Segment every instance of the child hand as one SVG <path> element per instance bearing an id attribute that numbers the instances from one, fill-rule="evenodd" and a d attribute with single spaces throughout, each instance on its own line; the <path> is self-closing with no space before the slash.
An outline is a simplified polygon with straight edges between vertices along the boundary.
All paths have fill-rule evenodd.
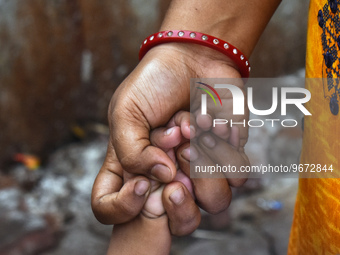
<path id="1" fill-rule="evenodd" d="M 172 151 L 172 160 L 176 159 L 178 164 L 178 168 L 183 170 L 181 173 L 190 176 L 190 161 L 195 165 L 213 165 L 217 162 L 221 165 L 226 165 L 230 164 L 238 167 L 249 164 L 248 159 L 244 153 L 243 147 L 240 143 L 240 134 L 239 129 L 235 126 L 231 128 L 226 125 L 221 125 L 217 128 L 212 127 L 212 119 L 216 117 L 212 113 L 202 116 L 199 111 L 194 114 L 182 111 L 175 114 L 169 122 L 167 127 L 171 127 L 175 126 L 180 127 L 183 135 L 180 145 L 175 148 L 176 152 Z M 195 178 L 191 179 L 194 192 L 197 203 L 200 207 L 208 212 L 215 214 L 224 210 L 229 206 L 231 199 L 231 191 L 230 186 L 240 186 L 247 180 L 246 176 L 231 176 L 227 174 L 220 173 L 213 176 L 216 178 Z M 190 144 L 188 138 L 191 138 Z M 205 132 L 210 130 L 212 132 Z"/>

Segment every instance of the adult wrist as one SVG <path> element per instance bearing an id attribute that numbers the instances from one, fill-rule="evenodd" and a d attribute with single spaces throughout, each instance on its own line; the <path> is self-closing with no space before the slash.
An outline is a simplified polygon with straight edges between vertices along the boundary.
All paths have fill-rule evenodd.
<path id="1" fill-rule="evenodd" d="M 191 78 L 198 77 L 210 77 L 209 73 L 223 66 L 225 67 L 229 67 L 230 73 L 229 71 L 230 76 L 228 77 L 241 78 L 241 75 L 236 64 L 232 59 L 216 50 L 201 45 L 190 43 L 186 43 L 172 42 L 158 45 L 150 49 L 143 59 L 142 61 L 149 61 L 157 59 L 165 60 L 172 63 L 172 64 L 180 67 L 181 66 L 187 69 L 191 74 Z M 214 77 L 217 78 L 224 78 L 222 77 Z"/>

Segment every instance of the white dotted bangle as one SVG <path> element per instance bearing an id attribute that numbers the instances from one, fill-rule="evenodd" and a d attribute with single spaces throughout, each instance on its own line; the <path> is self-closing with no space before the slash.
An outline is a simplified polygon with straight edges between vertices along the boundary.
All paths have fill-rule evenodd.
<path id="1" fill-rule="evenodd" d="M 251 69 L 249 62 L 245 55 L 238 49 L 234 46 L 227 42 L 218 38 L 205 34 L 197 32 L 181 30 L 169 30 L 156 33 L 146 38 L 141 45 L 139 55 L 140 61 L 149 50 L 156 45 L 168 42 L 182 42 L 199 44 L 217 50 L 226 55 L 233 60 L 238 67 L 242 77 L 248 78 L 250 73 Z"/>

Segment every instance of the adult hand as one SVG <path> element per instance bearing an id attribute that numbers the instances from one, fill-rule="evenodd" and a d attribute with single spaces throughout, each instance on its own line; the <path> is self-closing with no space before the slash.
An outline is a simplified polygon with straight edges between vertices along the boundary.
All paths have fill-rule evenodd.
<path id="1" fill-rule="evenodd" d="M 169 122 L 167 127 L 152 130 L 150 138 L 153 145 L 159 147 L 169 155 L 172 161 L 176 161 L 174 148 L 182 144 L 177 151 L 177 160 L 186 175 L 178 171 L 174 182 L 166 185 L 162 194 L 156 191 L 159 186 L 153 181 L 151 186 L 148 179 L 142 176 L 134 176 L 124 171 L 116 156 L 114 149 L 109 149 L 106 159 L 98 175 L 93 188 L 92 197 L 92 207 L 95 215 L 99 221 L 105 224 L 121 224 L 131 220 L 143 210 L 143 214 L 150 217 L 158 217 L 162 215 L 165 209 L 169 219 L 170 232 L 175 235 L 187 235 L 196 229 L 200 221 L 200 211 L 194 199 L 202 208 L 211 213 L 217 213 L 226 209 L 230 203 L 231 197 L 230 185 L 235 185 L 222 174 L 219 179 L 192 179 L 193 187 L 188 177 L 190 171 L 188 150 L 190 134 L 190 114 L 186 112 L 178 112 Z M 202 164 L 210 164 L 212 159 L 216 159 L 220 162 L 233 161 L 238 157 L 238 149 L 236 144 L 230 143 L 216 136 L 216 146 L 201 149 L 199 157 L 193 151 L 193 161 Z M 207 134 L 203 134 L 199 139 L 203 144 Z M 162 195 L 163 206 L 159 206 L 158 201 Z M 229 136 L 237 136 L 233 140 L 239 140 L 238 133 Z M 227 150 L 227 154 L 222 153 Z"/>
<path id="2" fill-rule="evenodd" d="M 141 216 L 155 219 L 164 216 L 165 210 L 169 221 L 169 227 L 172 234 L 177 235 L 185 235 L 190 233 L 195 230 L 200 222 L 200 212 L 195 202 L 189 178 L 182 173 L 178 172 L 173 182 L 164 186 L 157 182 L 149 179 L 143 176 L 135 176 L 124 171 L 116 156 L 114 149 L 109 149 L 104 163 L 94 183 L 92 194 L 92 209 L 97 219 L 104 224 L 120 224 L 128 222 L 132 220 L 140 214 Z M 170 128 L 160 128 L 153 131 L 151 135 L 151 140 L 161 148 L 173 159 L 173 148 L 179 145 L 183 139 L 182 136 L 181 127 L 176 126 L 169 129 Z M 185 128 L 186 125 L 182 125 L 183 130 L 187 137 L 191 132 Z"/>
<path id="3" fill-rule="evenodd" d="M 111 137 L 108 155 L 116 154 L 118 160 L 124 169 L 133 174 L 141 174 L 164 183 L 168 183 L 175 177 L 176 167 L 170 158 L 161 149 L 151 145 L 149 135 L 151 130 L 165 125 L 174 114 L 180 110 L 189 110 L 190 102 L 190 78 L 202 77 L 206 78 L 231 77 L 236 78 L 240 76 L 232 61 L 222 54 L 209 48 L 197 45 L 174 43 L 169 43 L 152 48 L 132 73 L 124 80 L 115 93 L 110 103 L 108 115 Z M 112 159 L 106 158 L 107 164 Z"/>

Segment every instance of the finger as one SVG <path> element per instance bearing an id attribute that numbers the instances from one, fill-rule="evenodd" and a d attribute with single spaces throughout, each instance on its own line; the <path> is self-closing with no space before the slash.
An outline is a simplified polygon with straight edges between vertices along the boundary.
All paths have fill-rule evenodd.
<path id="1" fill-rule="evenodd" d="M 150 184 L 147 178 L 139 176 L 132 178 L 123 185 L 123 181 L 122 176 L 123 170 L 116 158 L 113 148 L 109 144 L 107 155 L 103 165 L 94 183 L 92 191 L 91 202 L 92 209 L 94 214 L 99 221 L 104 224 L 120 224 L 129 221 L 139 214 L 142 209 L 145 202 L 150 191 Z"/>
<path id="2" fill-rule="evenodd" d="M 204 131 L 207 131 L 211 129 L 213 124 L 213 119 L 211 115 L 207 114 L 206 115 L 198 114 L 196 117 L 196 122 L 199 128 L 200 128 Z"/>
<path id="3" fill-rule="evenodd" d="M 195 200 L 195 196 L 191 180 L 190 179 L 181 169 L 178 169 L 177 172 L 176 177 L 175 175 L 174 181 L 180 182 L 185 185 L 186 188 Z"/>
<path id="4" fill-rule="evenodd" d="M 224 140 L 228 140 L 230 136 L 231 131 L 230 127 L 227 127 L 229 126 L 225 124 L 221 125 L 217 124 L 218 125 L 214 125 L 216 126 L 212 128 L 212 133 L 219 137 L 220 138 Z"/>
<path id="5" fill-rule="evenodd" d="M 213 125 L 213 119 L 215 119 L 215 113 L 209 109 L 208 109 L 206 114 L 204 115 L 202 115 L 201 109 L 198 109 L 194 112 L 195 120 L 197 123 L 198 128 L 202 129 L 203 131 L 207 131 L 211 129 Z"/>
<path id="6" fill-rule="evenodd" d="M 180 127 L 176 126 L 168 128 L 159 128 L 152 130 L 150 136 L 150 140 L 152 145 L 158 147 L 164 151 L 168 156 L 175 164 L 177 169 L 177 164 L 176 157 L 174 149 L 175 147 L 184 142 L 181 133 Z"/>
<path id="7" fill-rule="evenodd" d="M 150 144 L 149 132 L 147 129 L 139 130 L 143 133 L 142 135 L 138 134 L 138 130 L 134 128 L 126 128 L 125 138 L 117 142 L 117 140 L 112 141 L 117 149 L 117 155 L 121 164 L 124 168 L 131 173 L 144 175 L 150 178 L 161 182 L 166 183 L 170 182 L 174 177 L 176 173 L 176 168 L 172 160 L 167 155 L 164 151 Z M 121 137 L 119 134 L 117 137 Z"/>
<path id="8" fill-rule="evenodd" d="M 248 158 L 244 152 L 243 148 L 239 148 L 237 149 L 232 145 L 222 140 L 211 134 L 206 133 L 202 135 L 199 139 L 199 146 L 204 152 L 211 160 L 210 165 L 216 165 L 232 167 L 236 171 L 228 171 L 224 174 L 227 177 L 228 181 L 231 186 L 238 187 L 244 184 L 247 179 L 248 175 L 247 173 L 243 173 L 240 171 L 241 167 L 248 166 L 249 162 Z"/>
<path id="9" fill-rule="evenodd" d="M 229 143 L 237 150 L 239 150 L 240 144 L 240 131 L 238 127 L 234 126 L 230 128 L 232 129 L 231 130 L 229 139 Z"/>
<path id="10" fill-rule="evenodd" d="M 216 173 L 212 179 L 210 175 L 208 178 L 191 178 L 192 183 L 195 196 L 198 204 L 201 208 L 210 213 L 215 214 L 219 213 L 227 209 L 230 204 L 231 200 L 232 194 L 229 184 L 223 173 Z M 187 176 L 190 176 L 190 157 L 192 161 L 194 161 L 195 165 L 212 165 L 213 163 L 209 158 L 203 151 L 199 152 L 199 149 L 192 145 L 186 144 L 179 148 L 177 152 L 177 156 L 178 162 L 180 167 Z"/>
<path id="11" fill-rule="evenodd" d="M 220 138 L 223 139 L 227 140 L 229 138 L 230 132 L 229 126 L 226 124 L 217 124 L 219 123 L 218 121 L 216 125 L 214 122 L 215 116 L 214 112 L 208 110 L 208 112 L 206 115 L 202 115 L 200 110 L 197 110 L 195 113 L 197 126 L 204 131 L 207 131 L 212 130 L 213 133 Z"/>
<path id="12" fill-rule="evenodd" d="M 143 208 L 142 213 L 145 216 L 152 219 L 158 218 L 162 216 L 165 212 L 165 209 L 162 202 L 162 195 L 165 184 L 162 185 L 158 185 L 155 190 L 152 191 L 147 200 Z"/>
<path id="13" fill-rule="evenodd" d="M 154 117 L 157 121 L 153 120 L 150 124 L 150 116 L 146 116 L 142 109 L 131 103 L 131 98 L 123 96 L 119 97 L 119 93 L 115 93 L 115 99 L 109 108 L 108 118 L 109 118 L 111 137 L 111 142 L 116 151 L 117 157 L 124 169 L 130 173 L 143 175 L 155 180 L 165 183 L 171 182 L 176 173 L 176 167 L 172 161 L 163 150 L 151 145 L 150 138 L 150 130 L 163 125 L 161 119 L 166 119 L 166 114 L 164 114 L 159 118 Z"/>
<path id="14" fill-rule="evenodd" d="M 190 139 L 194 139 L 195 137 L 199 136 L 202 131 L 197 125 L 195 117 L 193 114 L 190 114 Z"/>
<path id="15" fill-rule="evenodd" d="M 180 144 L 182 138 L 181 135 L 181 131 L 180 127 L 176 126 L 168 128 L 158 128 L 151 131 L 150 138 L 151 144 L 162 149 L 166 152 L 168 151 L 166 150 L 177 146 Z"/>
<path id="16" fill-rule="evenodd" d="M 201 218 L 200 210 L 196 204 L 190 193 L 186 188 L 181 182 L 173 182 L 166 185 L 164 189 L 162 198 L 164 207 L 166 211 L 169 218 L 169 226 L 172 234 L 178 236 L 188 235 L 189 234 L 196 230 L 200 222 Z"/>
<path id="17" fill-rule="evenodd" d="M 191 120 L 191 116 L 190 112 L 186 111 L 179 111 L 171 118 L 167 126 L 169 127 L 178 126 L 181 128 L 181 132 L 183 136 L 187 139 L 190 139 L 195 136 L 196 124 L 192 121 Z"/>

